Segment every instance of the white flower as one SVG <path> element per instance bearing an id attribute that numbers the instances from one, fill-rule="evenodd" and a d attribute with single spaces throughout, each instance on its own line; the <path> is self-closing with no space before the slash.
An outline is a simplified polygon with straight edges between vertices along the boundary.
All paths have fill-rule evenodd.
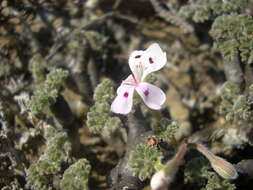
<path id="1" fill-rule="evenodd" d="M 113 102 L 111 106 L 111 110 L 116 113 L 125 114 L 129 113 L 131 110 L 133 102 L 133 96 L 135 89 L 141 97 L 144 102 L 149 108 L 157 110 L 162 108 L 160 107 L 165 103 L 166 97 L 163 91 L 159 88 L 155 86 L 144 81 L 145 77 L 152 72 L 160 70 L 167 62 L 166 53 L 161 50 L 160 46 L 156 42 L 148 47 L 145 51 L 140 50 L 132 52 L 129 58 L 129 64 L 132 74 L 128 76 L 126 80 L 124 80 L 117 90 L 117 96 Z"/>

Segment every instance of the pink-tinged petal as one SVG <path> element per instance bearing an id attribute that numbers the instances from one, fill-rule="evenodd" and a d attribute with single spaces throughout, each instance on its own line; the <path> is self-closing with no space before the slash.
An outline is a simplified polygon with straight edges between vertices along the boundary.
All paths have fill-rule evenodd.
<path id="1" fill-rule="evenodd" d="M 129 60 L 129 65 L 132 72 L 138 81 L 140 81 L 142 77 L 144 71 L 144 67 L 142 61 L 142 59 L 144 51 L 140 50 L 133 51 L 130 55 Z"/>
<path id="2" fill-rule="evenodd" d="M 142 54 L 141 60 L 143 64 L 144 68 L 144 71 L 142 75 L 141 81 L 143 81 L 146 76 L 152 72 L 160 70 L 167 62 L 167 57 L 165 52 L 163 52 L 159 45 L 157 43 L 153 43 L 155 44 L 150 45 L 143 55 Z"/>
<path id="3" fill-rule="evenodd" d="M 122 83 L 118 89 L 117 90 L 117 95 L 113 102 L 112 101 L 111 107 L 111 111 L 115 113 L 124 114 L 128 114 L 131 110 L 133 102 L 133 95 L 135 87 L 135 86 L 124 84 Z"/>
<path id="4" fill-rule="evenodd" d="M 166 99 L 166 96 L 163 91 L 159 88 L 153 85 L 148 83 L 142 82 L 143 83 L 139 83 L 139 84 L 136 88 L 136 90 L 141 97 L 144 102 L 149 108 L 157 110 L 162 108 L 161 107 L 164 103 Z"/>

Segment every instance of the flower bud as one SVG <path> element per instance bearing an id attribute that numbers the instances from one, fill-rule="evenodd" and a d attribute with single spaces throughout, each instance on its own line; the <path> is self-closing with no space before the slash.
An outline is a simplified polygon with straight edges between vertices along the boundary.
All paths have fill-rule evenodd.
<path id="1" fill-rule="evenodd" d="M 236 179 L 238 176 L 238 174 L 236 170 L 232 164 L 220 157 L 216 156 L 211 160 L 210 159 L 211 165 L 216 172 L 222 177 L 226 179 Z"/>
<path id="2" fill-rule="evenodd" d="M 170 177 L 166 177 L 164 170 L 159 170 L 161 171 L 156 172 L 151 179 L 150 186 L 151 184 L 151 189 L 154 190 L 167 190 L 170 183 L 171 183 L 172 179 Z"/>
<path id="3" fill-rule="evenodd" d="M 236 179 L 238 176 L 238 174 L 236 170 L 233 165 L 224 159 L 220 157 L 215 155 L 205 147 L 203 145 L 199 144 L 195 144 L 196 149 L 204 155 L 206 156 L 206 157 L 210 162 L 213 169 L 222 177 L 226 179 Z"/>

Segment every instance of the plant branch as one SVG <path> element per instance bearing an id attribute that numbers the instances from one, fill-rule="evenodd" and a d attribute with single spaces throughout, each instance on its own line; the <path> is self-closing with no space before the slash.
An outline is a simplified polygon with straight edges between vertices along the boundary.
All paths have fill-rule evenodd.
<path id="1" fill-rule="evenodd" d="M 245 80 L 244 82 L 243 72 L 240 63 L 239 57 L 237 56 L 236 55 L 232 61 L 228 61 L 224 60 L 224 69 L 226 77 L 227 80 L 236 84 L 243 90 L 245 86 Z"/>
<path id="2" fill-rule="evenodd" d="M 141 111 L 139 106 L 138 106 L 135 112 L 128 115 L 128 137 L 126 147 L 126 151 L 124 156 L 120 161 L 116 167 L 111 171 L 112 186 L 111 190 L 122 190 L 123 188 L 127 188 L 133 190 L 137 190 L 142 189 L 146 182 L 142 182 L 138 177 L 133 175 L 132 169 L 130 165 L 129 164 L 130 154 L 140 142 L 142 142 L 143 138 L 145 138 L 145 132 L 147 132 L 147 130 L 145 127 L 145 119 Z"/>

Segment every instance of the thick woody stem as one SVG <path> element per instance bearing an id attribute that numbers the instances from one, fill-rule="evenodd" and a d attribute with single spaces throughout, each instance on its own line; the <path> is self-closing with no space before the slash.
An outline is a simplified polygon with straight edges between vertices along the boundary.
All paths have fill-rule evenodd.
<path id="1" fill-rule="evenodd" d="M 174 15 L 168 10 L 167 10 L 163 7 L 162 7 L 158 1 L 159 0 L 150 0 L 150 1 L 153 6 L 155 10 L 162 18 L 168 22 L 169 22 L 178 26 L 182 29 L 184 33 L 192 33 L 194 30 L 194 28 L 186 21 L 181 18 L 178 17 Z"/>
<path id="2" fill-rule="evenodd" d="M 224 69 L 226 77 L 227 80 L 236 84 L 243 90 L 245 85 L 244 77 L 242 76 L 244 76 L 240 63 L 239 57 L 237 56 L 231 61 L 224 61 Z"/>
<path id="3" fill-rule="evenodd" d="M 85 41 L 84 44 L 81 45 L 76 58 L 75 57 L 75 62 L 73 66 L 70 68 L 72 73 L 72 79 L 73 79 L 78 91 L 82 96 L 83 97 L 83 101 L 88 105 L 92 105 L 93 104 L 92 99 L 93 89 L 91 80 L 92 74 L 89 74 L 88 69 L 88 65 L 94 63 L 91 63 L 90 56 L 91 52 L 90 51 L 90 46 L 89 46 L 87 41 Z"/>
<path id="4" fill-rule="evenodd" d="M 63 128 L 64 129 L 68 131 L 69 136 L 70 140 L 72 143 L 72 149 L 74 154 L 79 152 L 80 144 L 78 132 L 78 128 L 81 127 L 77 120 L 76 119 L 69 106 L 65 99 L 60 94 L 57 98 L 56 102 L 50 106 L 50 109 L 56 119 L 61 125 Z"/>
<path id="5" fill-rule="evenodd" d="M 142 189 L 145 184 L 144 182 L 143 182 L 137 177 L 133 175 L 132 169 L 129 163 L 130 154 L 135 148 L 141 140 L 143 135 L 147 130 L 145 128 L 145 119 L 141 111 L 139 106 L 138 106 L 135 112 L 128 115 L 128 138 L 126 146 L 126 151 L 124 156 L 119 163 L 113 170 L 111 174 L 112 182 L 112 186 L 111 190 L 121 190 L 125 188 L 127 188 L 133 190 L 137 190 Z"/>

